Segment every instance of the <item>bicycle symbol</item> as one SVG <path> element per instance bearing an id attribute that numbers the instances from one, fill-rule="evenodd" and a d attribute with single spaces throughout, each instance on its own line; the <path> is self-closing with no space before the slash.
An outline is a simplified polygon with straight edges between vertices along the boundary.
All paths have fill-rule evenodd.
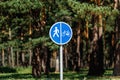
<path id="1" fill-rule="evenodd" d="M 63 37 L 66 36 L 70 37 L 70 31 L 69 30 L 65 31 L 65 29 L 62 34 Z"/>

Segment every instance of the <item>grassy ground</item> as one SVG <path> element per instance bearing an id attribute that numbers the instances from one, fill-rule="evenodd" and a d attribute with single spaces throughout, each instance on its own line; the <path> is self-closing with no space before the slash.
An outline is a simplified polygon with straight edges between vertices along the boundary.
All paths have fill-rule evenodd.
<path id="1" fill-rule="evenodd" d="M 50 73 L 49 76 L 45 75 L 43 75 L 43 73 L 41 78 L 33 78 L 31 74 L 31 67 L 27 68 L 17 68 L 17 72 L 15 73 L 0 73 L 0 80 L 59 80 L 59 73 Z M 70 72 L 64 72 L 64 80 L 120 80 L 120 77 L 113 77 L 112 74 L 112 70 L 106 70 L 105 74 L 103 75 L 105 76 L 97 77 L 92 77 L 85 75 L 87 74 L 87 70 L 81 70 L 81 72 L 80 73 Z"/>

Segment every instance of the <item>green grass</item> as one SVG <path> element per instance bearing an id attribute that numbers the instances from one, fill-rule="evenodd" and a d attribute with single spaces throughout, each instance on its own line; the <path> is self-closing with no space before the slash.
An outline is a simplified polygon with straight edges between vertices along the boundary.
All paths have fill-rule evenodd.
<path id="1" fill-rule="evenodd" d="M 59 80 L 59 73 L 55 73 L 53 72 L 48 75 L 49 76 L 42 74 L 42 77 L 40 78 L 33 78 L 31 74 L 31 67 L 26 68 L 20 67 L 15 69 L 17 70 L 16 71 L 18 72 L 14 73 L 0 73 L 0 80 Z M 64 72 L 64 80 L 120 80 L 120 77 L 113 77 L 112 74 L 112 70 L 106 70 L 105 74 L 103 76 L 99 77 L 92 76 L 91 78 L 91 76 L 87 76 L 87 74 L 88 70 L 84 69 L 79 72 L 81 73 L 71 72 L 73 71 L 69 72 Z"/>

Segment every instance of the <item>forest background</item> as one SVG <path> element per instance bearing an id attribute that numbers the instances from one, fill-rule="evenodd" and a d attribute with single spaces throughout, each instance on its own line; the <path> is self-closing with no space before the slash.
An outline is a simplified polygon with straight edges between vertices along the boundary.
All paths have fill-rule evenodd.
<path id="1" fill-rule="evenodd" d="M 64 71 L 71 71 L 80 72 L 82 68 L 87 69 L 88 69 L 88 73 L 86 73 L 90 76 L 102 76 L 107 69 L 112 69 L 113 73 L 113 75 L 118 76 L 120 75 L 120 0 L 0 0 L 0 63 L 1 67 L 7 67 L 11 68 L 20 67 L 24 67 L 31 66 L 32 68 L 32 72 L 33 77 L 41 77 L 41 73 L 43 72 L 48 75 L 51 72 L 59 72 L 59 46 L 55 44 L 50 40 L 49 35 L 49 29 L 55 22 L 62 21 L 69 23 L 73 31 L 73 36 L 71 41 L 67 44 L 63 46 L 64 48 L 63 52 L 64 58 L 63 62 L 64 66 Z"/>

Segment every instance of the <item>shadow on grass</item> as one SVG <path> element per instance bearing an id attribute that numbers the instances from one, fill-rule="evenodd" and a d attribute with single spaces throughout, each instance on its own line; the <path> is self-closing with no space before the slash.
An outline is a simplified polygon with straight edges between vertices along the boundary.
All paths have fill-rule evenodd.
<path id="1" fill-rule="evenodd" d="M 31 74 L 26 74 L 16 73 L 12 73 L 10 74 L 6 74 L 2 76 L 0 76 L 0 80 L 3 79 L 8 79 L 12 78 L 17 79 L 24 79 L 33 78 Z"/>
<path id="2" fill-rule="evenodd" d="M 49 75 L 45 75 L 43 74 L 42 73 L 41 78 L 33 78 L 32 74 L 30 73 L 4 73 L 0 75 L 0 80 L 7 80 L 7 79 L 11 80 L 9 79 L 14 80 L 22 80 L 20 79 L 27 80 L 59 80 L 60 76 L 60 74 L 58 73 L 50 73 Z M 86 80 L 96 80 L 97 77 L 98 80 L 102 80 L 100 79 L 105 80 L 107 76 L 108 79 L 110 75 L 111 77 L 112 70 L 106 70 L 105 74 L 104 75 L 99 77 L 93 76 L 87 76 L 87 74 L 88 70 L 82 70 L 78 73 L 74 72 L 64 72 L 64 79 L 67 80 L 84 80 L 86 77 Z"/>
<path id="3" fill-rule="evenodd" d="M 60 74 L 50 73 L 52 74 L 46 75 L 42 74 L 41 78 L 33 78 L 31 74 L 27 74 L 15 73 L 10 73 L 12 74 L 7 74 L 0 76 L 0 80 L 14 79 L 16 80 L 19 79 L 26 79 L 24 80 L 28 79 L 27 80 L 31 79 L 38 80 L 59 80 L 60 76 Z M 69 80 L 73 80 L 80 79 L 80 80 L 84 78 L 84 75 L 82 75 L 75 73 L 64 73 L 64 79 L 67 80 L 68 79 Z"/>

